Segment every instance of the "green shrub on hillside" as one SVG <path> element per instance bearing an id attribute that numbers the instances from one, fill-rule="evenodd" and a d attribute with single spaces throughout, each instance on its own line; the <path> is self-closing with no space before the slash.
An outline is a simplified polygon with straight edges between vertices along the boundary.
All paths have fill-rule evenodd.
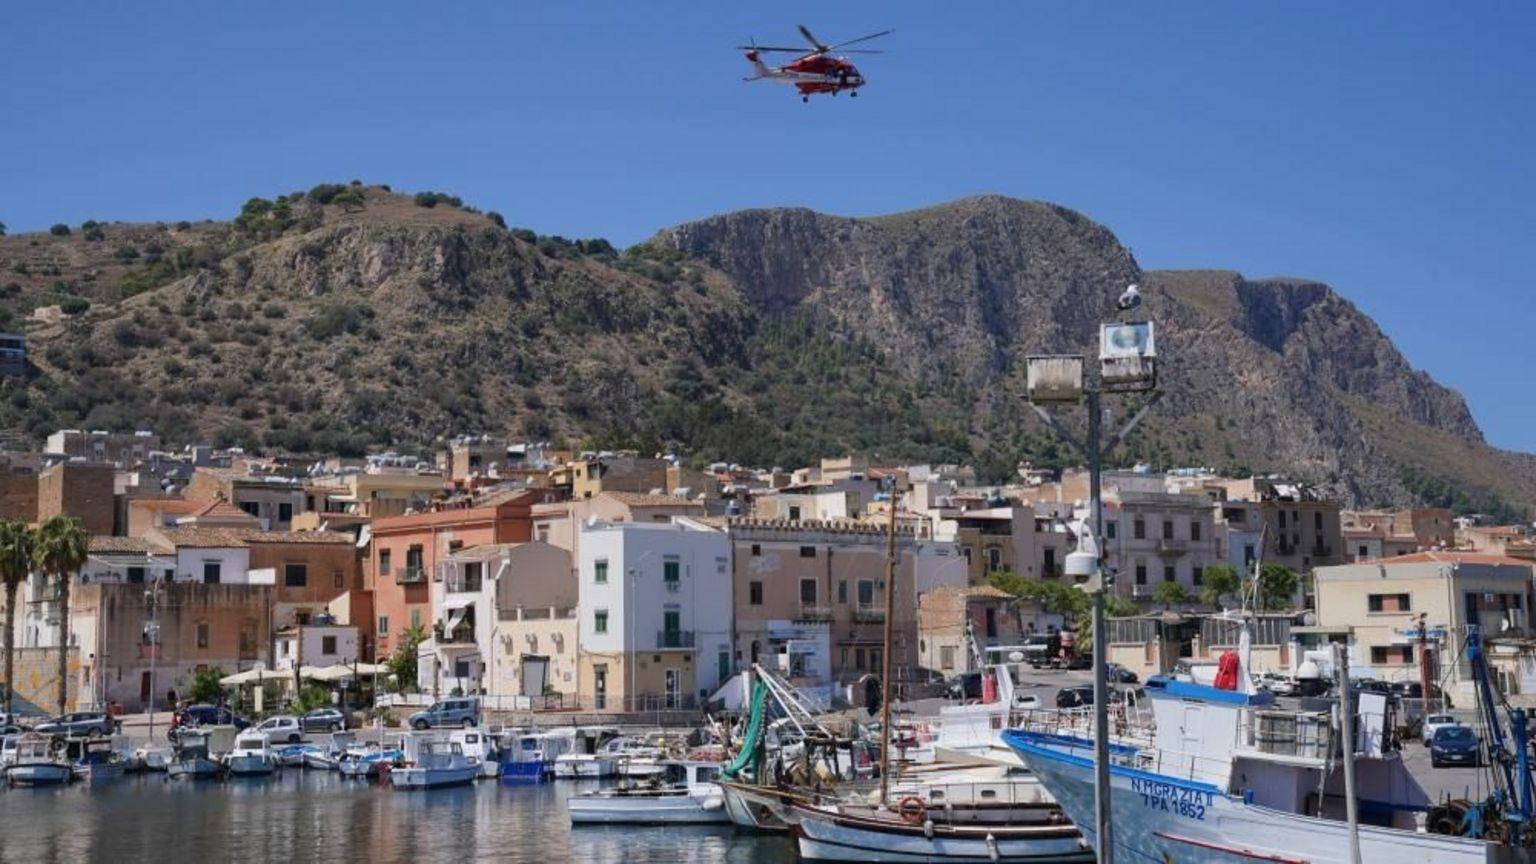
<path id="1" fill-rule="evenodd" d="M 51 235 L 58 236 L 67 236 L 71 234 L 71 230 L 68 225 L 62 223 L 58 223 L 51 226 L 49 230 Z"/>

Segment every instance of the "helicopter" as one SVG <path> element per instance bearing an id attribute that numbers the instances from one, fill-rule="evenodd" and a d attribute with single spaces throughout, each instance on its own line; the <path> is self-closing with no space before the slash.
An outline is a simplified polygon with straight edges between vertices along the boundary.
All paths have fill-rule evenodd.
<path id="1" fill-rule="evenodd" d="M 822 93 L 834 95 L 845 90 L 853 98 L 866 81 L 855 66 L 842 56 L 832 56 L 832 52 L 860 43 L 890 34 L 895 30 L 885 30 L 829 46 L 817 39 L 805 25 L 798 25 L 799 31 L 811 47 L 805 48 L 747 45 L 736 47 L 746 52 L 746 59 L 752 64 L 756 74 L 742 80 L 749 81 L 766 80 L 792 84 L 800 94 L 803 102 L 809 102 L 810 95 Z M 760 55 L 767 52 L 793 53 L 799 56 L 789 64 L 771 68 L 761 60 Z M 854 49 L 843 54 L 875 54 L 884 52 L 878 50 Z"/>

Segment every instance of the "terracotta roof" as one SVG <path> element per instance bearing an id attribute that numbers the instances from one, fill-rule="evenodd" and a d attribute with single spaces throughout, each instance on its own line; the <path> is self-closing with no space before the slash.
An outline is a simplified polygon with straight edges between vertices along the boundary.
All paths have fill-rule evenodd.
<path id="1" fill-rule="evenodd" d="M 192 511 L 191 516 L 195 518 L 207 517 L 228 518 L 234 517 L 251 518 L 248 513 L 230 504 L 222 498 L 216 498 L 215 500 L 208 502 L 196 510 Z"/>
<path id="2" fill-rule="evenodd" d="M 294 544 L 340 544 L 353 545 L 356 541 L 351 535 L 332 531 L 293 531 L 285 532 L 277 531 L 241 530 L 237 534 L 248 543 Z"/>
<path id="3" fill-rule="evenodd" d="M 158 533 L 169 543 L 178 548 L 230 548 L 243 547 L 247 545 L 242 536 L 244 532 L 240 529 L 184 526 L 172 528 L 160 529 Z"/>
<path id="4" fill-rule="evenodd" d="M 88 552 L 98 554 L 110 554 L 114 553 L 137 554 L 162 553 L 171 551 L 162 544 L 143 538 L 124 537 L 100 535 L 94 535 L 89 538 Z"/>
<path id="5" fill-rule="evenodd" d="M 1533 562 L 1502 555 L 1457 551 L 1431 550 L 1378 559 L 1369 563 L 1380 564 L 1442 563 L 1460 563 L 1519 566 L 1530 568 Z"/>
<path id="6" fill-rule="evenodd" d="M 189 513 L 204 506 L 204 502 L 194 501 L 178 498 L 137 498 L 129 500 L 129 506 L 140 506 L 171 513 Z"/>
<path id="7" fill-rule="evenodd" d="M 630 507 L 643 506 L 697 506 L 696 502 L 684 498 L 668 495 L 656 495 L 618 491 L 603 491 L 600 495 Z"/>

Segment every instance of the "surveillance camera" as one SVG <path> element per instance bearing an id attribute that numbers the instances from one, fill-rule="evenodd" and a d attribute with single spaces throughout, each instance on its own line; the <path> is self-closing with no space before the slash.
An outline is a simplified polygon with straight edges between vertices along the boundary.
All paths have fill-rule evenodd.
<path id="1" fill-rule="evenodd" d="M 1122 311 L 1128 311 L 1136 308 L 1140 306 L 1142 300 L 1138 285 L 1133 283 L 1127 287 L 1117 300 L 1117 308 Z"/>

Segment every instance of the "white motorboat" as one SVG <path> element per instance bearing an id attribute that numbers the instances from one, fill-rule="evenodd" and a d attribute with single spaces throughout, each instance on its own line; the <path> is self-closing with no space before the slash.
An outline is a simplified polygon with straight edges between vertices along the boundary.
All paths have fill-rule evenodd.
<path id="1" fill-rule="evenodd" d="M 570 728 L 540 732 L 527 732 L 506 737 L 501 748 L 502 760 L 502 779 L 506 781 L 526 780 L 536 782 L 553 775 L 557 758 L 571 750 L 575 740 L 575 730 Z"/>
<path id="2" fill-rule="evenodd" d="M 174 779 L 208 779 L 222 776 L 225 770 L 222 756 L 232 749 L 234 731 L 232 726 L 216 727 L 199 727 L 182 730 L 177 737 L 175 753 L 167 768 L 169 776 Z"/>
<path id="3" fill-rule="evenodd" d="M 724 794 L 717 782 L 720 771 L 719 762 L 665 761 L 667 772 L 658 782 L 589 791 L 572 796 L 566 801 L 571 824 L 607 823 L 664 824 L 727 824 L 731 821 L 725 809 Z"/>
<path id="4" fill-rule="evenodd" d="M 354 747 L 337 759 L 336 768 L 342 776 L 350 778 L 376 778 L 382 776 L 404 759 L 404 752 L 400 747 L 392 746 L 386 747 L 383 742 L 369 742 L 363 745 Z"/>
<path id="5" fill-rule="evenodd" d="M 134 760 L 138 763 L 139 769 L 145 771 L 166 772 L 175 755 L 171 749 L 159 746 L 150 745 L 136 749 L 134 753 Z"/>
<path id="6" fill-rule="evenodd" d="M 342 731 L 332 734 L 328 748 L 320 748 L 305 751 L 303 757 L 304 768 L 326 771 L 336 770 L 340 759 L 356 742 L 356 733 L 351 731 Z"/>
<path id="7" fill-rule="evenodd" d="M 232 776 L 270 776 L 275 773 L 279 766 L 279 760 L 271 745 L 268 732 L 248 730 L 236 737 L 233 750 L 224 756 L 224 764 Z"/>
<path id="8" fill-rule="evenodd" d="M 477 777 L 481 779 L 497 779 L 501 772 L 501 765 L 497 755 L 494 737 L 476 728 L 448 732 L 449 740 L 460 745 L 466 754 L 478 758 L 480 767 Z"/>
<path id="9" fill-rule="evenodd" d="M 54 753 L 51 740 L 45 736 L 28 733 L 17 738 L 14 760 L 5 770 L 7 782 L 11 785 L 39 786 L 67 784 L 75 778 L 73 767 Z"/>
<path id="10" fill-rule="evenodd" d="M 390 784 L 397 790 L 438 788 L 472 783 L 480 772 L 480 759 L 464 752 L 462 745 L 442 737 L 412 736 L 406 739 L 405 760 L 401 765 L 392 768 L 389 773 Z"/>
<path id="11" fill-rule="evenodd" d="M 566 753 L 556 757 L 554 765 L 554 776 L 559 779 L 605 779 L 617 776 L 619 760 L 618 756 L 595 753 Z"/>
<path id="12" fill-rule="evenodd" d="M 276 748 L 275 755 L 280 765 L 284 767 L 305 767 L 305 758 L 307 754 L 312 753 L 323 755 L 326 749 L 317 744 L 301 743 L 283 745 Z"/>

